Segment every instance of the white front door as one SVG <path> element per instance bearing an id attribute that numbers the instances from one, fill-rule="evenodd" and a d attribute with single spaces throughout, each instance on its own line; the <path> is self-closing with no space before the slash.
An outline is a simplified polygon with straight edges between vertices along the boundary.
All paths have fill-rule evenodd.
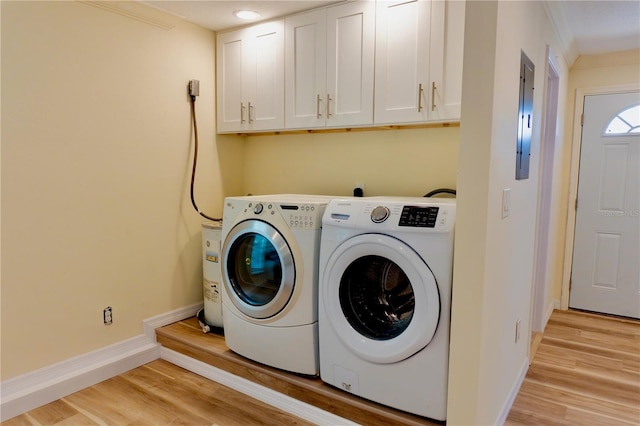
<path id="1" fill-rule="evenodd" d="M 584 104 L 575 234 L 569 307 L 629 317 L 640 318 L 640 202 L 640 101 L 640 92 L 585 96 Z"/>

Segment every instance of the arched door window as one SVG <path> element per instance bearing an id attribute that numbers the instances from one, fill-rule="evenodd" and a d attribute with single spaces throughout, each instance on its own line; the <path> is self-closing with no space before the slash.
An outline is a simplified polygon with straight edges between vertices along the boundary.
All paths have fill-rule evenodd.
<path id="1" fill-rule="evenodd" d="M 622 111 L 613 118 L 606 127 L 605 135 L 616 135 L 635 134 L 640 133 L 640 105 L 636 105 Z"/>

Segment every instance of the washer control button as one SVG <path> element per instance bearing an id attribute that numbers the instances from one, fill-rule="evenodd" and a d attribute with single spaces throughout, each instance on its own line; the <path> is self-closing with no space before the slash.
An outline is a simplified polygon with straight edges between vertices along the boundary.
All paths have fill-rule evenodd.
<path id="1" fill-rule="evenodd" d="M 384 206 L 377 206 L 372 210 L 371 215 L 371 220 L 375 223 L 381 223 L 385 221 L 389 216 L 390 212 L 388 208 Z"/>
<path id="2" fill-rule="evenodd" d="M 259 204 L 256 204 L 253 211 L 257 215 L 262 213 L 264 207 L 263 206 L 261 203 L 257 203 Z"/>

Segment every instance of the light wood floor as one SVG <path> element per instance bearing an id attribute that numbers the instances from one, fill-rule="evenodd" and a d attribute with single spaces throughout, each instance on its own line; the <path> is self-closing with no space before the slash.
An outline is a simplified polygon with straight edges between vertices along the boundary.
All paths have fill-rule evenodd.
<path id="1" fill-rule="evenodd" d="M 576 312 L 555 311 L 552 315 L 526 377 L 506 423 L 510 426 L 527 425 L 640 425 L 640 322 Z M 157 425 L 177 424 L 198 425 L 305 425 L 309 423 L 273 408 L 253 399 L 161 360 L 158 360 L 2 423 L 3 426 L 28 425 Z M 373 420 L 360 422 L 367 425 L 392 424 L 388 421 Z"/>
<path id="2" fill-rule="evenodd" d="M 510 426 L 523 425 L 640 425 L 640 322 L 571 311 L 554 311 L 551 317 L 506 423 Z"/>
<path id="3" fill-rule="evenodd" d="M 2 426 L 35 425 L 101 425 L 105 426 L 124 425 L 216 425 L 222 426 L 273 425 L 312 425 L 307 422 L 245 395 L 190 372 L 163 360 L 158 360 L 90 387 L 4 422 Z"/>

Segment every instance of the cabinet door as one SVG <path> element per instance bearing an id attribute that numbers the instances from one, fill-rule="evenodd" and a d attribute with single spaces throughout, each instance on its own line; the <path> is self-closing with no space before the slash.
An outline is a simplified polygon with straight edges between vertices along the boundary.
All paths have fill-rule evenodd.
<path id="1" fill-rule="evenodd" d="M 431 55 L 430 76 L 432 85 L 429 89 L 430 102 L 429 109 L 429 121 L 443 121 L 460 120 L 460 109 L 462 82 L 465 1 L 451 0 L 433 0 L 432 5 L 431 46 Z"/>
<path id="2" fill-rule="evenodd" d="M 326 78 L 326 13 L 324 9 L 292 16 L 285 19 L 285 128 L 316 128 L 325 126 Z"/>
<path id="3" fill-rule="evenodd" d="M 418 0 L 404 1 L 378 1 L 376 17 L 376 54 L 375 77 L 375 116 L 373 121 L 377 124 L 392 123 L 425 122 L 428 118 L 428 96 L 430 88 L 429 71 L 430 23 L 430 0 Z"/>
<path id="4" fill-rule="evenodd" d="M 248 29 L 248 40 L 245 60 L 246 62 L 244 79 L 246 91 L 243 91 L 243 99 L 246 104 L 246 129 L 250 131 L 284 129 L 284 21 L 276 21 L 255 26 Z"/>
<path id="5" fill-rule="evenodd" d="M 243 54 L 247 41 L 244 37 L 244 32 L 242 30 L 227 33 L 219 34 L 217 38 L 217 63 L 216 67 L 217 79 L 217 132 L 240 131 L 246 118 L 246 112 L 240 109 L 243 105 L 242 95 L 243 91 Z"/>
<path id="6" fill-rule="evenodd" d="M 364 125 L 373 123 L 373 94 L 375 19 L 375 3 L 368 1 L 343 4 L 327 8 L 327 69 L 326 122 L 329 127 L 356 125 Z"/>

